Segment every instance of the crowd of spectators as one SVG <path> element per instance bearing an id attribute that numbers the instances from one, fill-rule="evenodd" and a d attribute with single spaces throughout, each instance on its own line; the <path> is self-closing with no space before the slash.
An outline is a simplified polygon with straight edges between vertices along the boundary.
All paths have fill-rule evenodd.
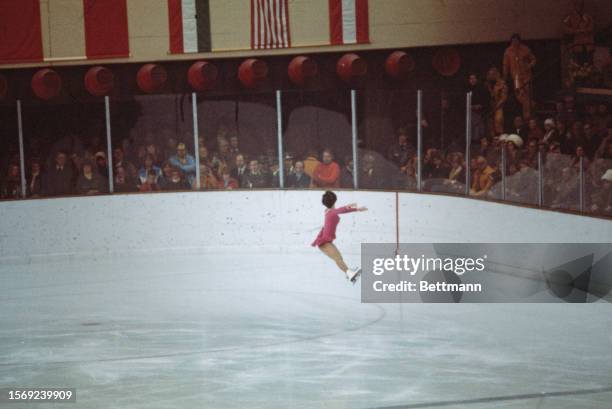
<path id="1" fill-rule="evenodd" d="M 580 177 L 584 178 L 583 199 L 587 210 L 612 216 L 612 116 L 606 103 L 589 103 L 579 106 L 570 94 L 556 102 L 555 112 L 544 118 L 535 116 L 526 121 L 520 115 L 513 118 L 511 125 L 500 131 L 494 108 L 497 98 L 493 89 L 476 89 L 480 85 L 476 76 L 472 74 L 468 81 L 470 90 L 480 92 L 480 98 L 472 100 L 474 104 L 492 104 L 492 109 L 482 111 L 479 138 L 473 138 L 470 150 L 470 194 L 475 197 L 507 200 L 537 205 L 539 192 L 539 173 L 542 174 L 544 204 L 549 207 L 577 209 L 580 201 Z M 192 151 L 193 137 L 190 133 L 176 135 L 164 128 L 157 139 L 150 133 L 140 144 L 126 139 L 112 149 L 113 190 L 119 193 L 192 190 L 198 188 L 195 156 Z M 26 196 L 34 198 L 67 195 L 87 195 L 107 193 L 109 189 L 106 147 L 99 137 L 88 139 L 71 132 L 40 151 L 47 155 L 28 159 L 26 170 Z M 261 152 L 246 152 L 241 149 L 239 136 L 224 130 L 209 140 L 199 139 L 199 186 L 200 190 L 278 188 L 280 172 L 277 151 L 263 148 Z M 359 147 L 358 175 L 359 187 L 365 189 L 414 190 L 417 185 L 416 133 L 409 127 L 399 127 L 396 132 L 396 142 L 386 147 Z M 319 151 L 307 150 L 298 154 L 287 152 L 284 157 L 285 187 L 291 189 L 314 188 L 354 188 L 353 159 L 351 155 L 338 158 L 332 150 L 323 148 Z M 422 188 L 427 191 L 455 193 L 464 193 L 466 180 L 465 144 L 454 141 L 443 147 L 431 147 L 425 144 L 422 165 Z M 19 154 L 14 150 L 1 162 L 0 196 L 5 199 L 21 197 Z"/>
<path id="2" fill-rule="evenodd" d="M 612 115 L 607 104 L 600 101 L 577 105 L 574 96 L 567 95 L 556 102 L 555 111 L 546 113 L 541 117 L 535 115 L 525 121 L 522 115 L 515 116 L 510 125 L 501 129 L 495 115 L 496 94 L 491 92 L 490 101 L 484 102 L 484 97 L 472 100 L 473 104 L 491 104 L 492 109 L 475 108 L 483 111 L 479 121 L 472 125 L 472 140 L 470 148 L 469 191 L 472 196 L 493 199 L 502 199 L 529 204 L 538 204 L 540 194 L 539 181 L 541 176 L 543 204 L 548 207 L 578 210 L 582 194 L 585 210 L 612 216 Z M 442 149 L 438 147 L 426 147 L 423 155 L 422 172 L 423 190 L 458 193 L 465 193 L 466 173 L 467 168 L 465 143 L 454 141 Z M 397 131 L 397 142 L 389 150 L 387 156 L 409 180 L 405 188 L 414 187 L 417 162 L 415 138 L 404 127 Z M 476 86 L 475 75 L 470 75 L 470 90 Z M 401 184 L 387 187 L 401 188 Z"/>
<path id="3" fill-rule="evenodd" d="M 584 200 L 588 210 L 612 216 L 612 117 L 606 103 L 592 103 L 578 107 L 572 95 L 557 101 L 555 113 L 543 119 L 534 117 L 525 122 L 521 115 L 514 118 L 510 127 L 500 134 L 496 132 L 495 115 L 483 114 L 485 129 L 470 147 L 470 194 L 475 197 L 510 200 L 530 204 L 538 203 L 540 163 L 542 167 L 544 204 L 549 207 L 577 209 L 579 204 L 580 162 L 583 166 Z M 112 149 L 113 189 L 118 193 L 192 190 L 196 188 L 196 160 L 187 143 L 194 138 L 188 133 L 178 137 L 163 129 L 163 141 L 150 136 L 140 144 L 134 144 L 126 139 Z M 86 140 L 71 132 L 47 148 L 47 157 L 28 160 L 26 172 L 26 196 L 33 197 L 100 194 L 109 192 L 107 149 L 98 137 Z M 199 138 L 199 186 L 200 190 L 278 188 L 280 175 L 277 152 L 273 149 L 263 149 L 262 154 L 242 151 L 239 136 L 223 132 L 211 141 Z M 359 147 L 358 186 L 363 189 L 415 190 L 417 183 L 416 137 L 409 127 L 399 127 L 396 133 L 396 142 L 390 147 Z M 298 156 L 288 152 L 284 156 L 285 187 L 291 189 L 314 188 L 352 188 L 354 180 L 352 155 L 338 158 L 329 148 L 319 151 L 306 151 Z M 465 144 L 454 142 L 443 148 L 425 146 L 422 164 L 422 188 L 427 191 L 457 193 L 465 192 L 466 175 Z M 15 151 L 5 161 L 0 193 L 3 198 L 20 198 L 21 194 L 19 155 Z M 478 85 L 472 78 L 469 82 L 472 88 Z M 505 195 L 501 192 L 504 175 Z M 502 163 L 502 150 L 506 151 Z"/>

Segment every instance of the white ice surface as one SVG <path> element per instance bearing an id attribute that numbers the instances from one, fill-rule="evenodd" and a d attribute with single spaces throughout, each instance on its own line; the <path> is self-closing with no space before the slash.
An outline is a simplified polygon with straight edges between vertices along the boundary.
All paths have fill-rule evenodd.
<path id="1" fill-rule="evenodd" d="M 548 392 L 573 391 L 612 386 L 612 307 L 607 303 L 580 305 L 556 304 L 497 305 L 361 304 L 359 286 L 350 286 L 330 261 L 314 249 L 299 254 L 257 253 L 251 245 L 246 253 L 235 247 L 230 253 L 169 255 L 161 254 L 26 264 L 4 262 L 0 266 L 0 387 L 76 387 L 78 402 L 69 408 L 373 408 Z M 612 393 L 603 393 L 481 403 L 434 406 L 455 409 L 516 408 L 551 409 L 612 408 Z M 10 404 L 11 409 L 61 407 L 48 404 Z M 356 254 L 347 254 L 350 265 L 359 263 Z"/>

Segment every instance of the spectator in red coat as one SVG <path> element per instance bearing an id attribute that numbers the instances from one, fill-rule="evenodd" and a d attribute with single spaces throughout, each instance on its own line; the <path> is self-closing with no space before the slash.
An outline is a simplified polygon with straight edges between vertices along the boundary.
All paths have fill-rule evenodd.
<path id="1" fill-rule="evenodd" d="M 333 161 L 333 154 L 330 149 L 323 150 L 322 162 L 317 165 L 313 173 L 312 182 L 314 187 L 329 188 L 335 188 L 340 187 L 340 168 L 337 163 Z"/>

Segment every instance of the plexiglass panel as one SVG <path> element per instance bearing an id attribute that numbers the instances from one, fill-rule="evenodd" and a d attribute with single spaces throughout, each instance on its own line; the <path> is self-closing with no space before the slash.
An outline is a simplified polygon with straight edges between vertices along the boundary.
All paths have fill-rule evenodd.
<path id="1" fill-rule="evenodd" d="M 201 190 L 221 189 L 256 189 L 279 188 L 280 180 L 277 133 L 276 102 L 275 93 L 261 93 L 252 95 L 210 96 L 198 96 L 199 147 Z"/>
<path id="2" fill-rule="evenodd" d="M 31 101 L 24 103 L 22 112 L 25 154 L 25 162 L 28 197 L 48 197 L 72 195 L 91 195 L 108 193 L 108 170 L 106 162 L 105 111 L 103 99 L 71 100 L 60 99 L 46 102 L 38 101 Z"/>
<path id="3" fill-rule="evenodd" d="M 112 134 L 113 187 L 115 193 L 193 190 L 195 186 L 196 175 L 191 94 L 164 94 L 162 95 L 139 95 L 112 100 L 110 109 Z"/>
<path id="4" fill-rule="evenodd" d="M 283 93 L 283 129 L 285 156 L 286 187 L 292 189 L 315 188 L 325 189 L 334 188 L 354 188 L 354 178 L 352 148 L 351 107 L 350 92 L 342 90 L 329 92 L 291 91 Z"/>

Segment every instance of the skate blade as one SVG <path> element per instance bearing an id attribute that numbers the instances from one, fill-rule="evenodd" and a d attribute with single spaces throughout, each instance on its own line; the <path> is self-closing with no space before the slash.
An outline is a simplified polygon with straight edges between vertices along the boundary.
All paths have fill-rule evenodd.
<path id="1" fill-rule="evenodd" d="M 355 275 L 350 281 L 354 284 L 355 284 L 357 280 L 360 276 L 362 271 L 360 267 Z"/>

